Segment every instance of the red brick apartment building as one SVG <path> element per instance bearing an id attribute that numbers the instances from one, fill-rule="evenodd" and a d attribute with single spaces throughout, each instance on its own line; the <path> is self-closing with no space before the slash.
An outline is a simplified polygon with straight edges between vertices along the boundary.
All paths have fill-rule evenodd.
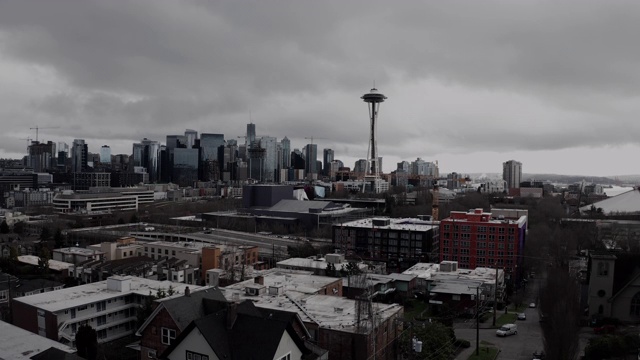
<path id="1" fill-rule="evenodd" d="M 473 209 L 466 212 L 453 210 L 448 218 L 441 220 L 440 227 L 440 261 L 458 261 L 460 268 L 474 269 L 478 267 L 492 267 L 497 266 L 505 270 L 505 281 L 518 283 L 521 278 L 523 254 L 527 231 L 528 210 L 512 209 L 493 209 L 489 212 L 485 212 L 481 209 Z"/>

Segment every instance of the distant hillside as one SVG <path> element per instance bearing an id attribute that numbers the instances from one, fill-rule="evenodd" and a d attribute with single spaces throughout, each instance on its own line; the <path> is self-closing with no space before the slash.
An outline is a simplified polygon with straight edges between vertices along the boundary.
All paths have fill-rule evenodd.
<path id="1" fill-rule="evenodd" d="M 525 181 L 533 180 L 546 182 L 547 181 L 555 183 L 564 183 L 569 184 L 579 182 L 583 180 L 599 184 L 605 185 L 609 184 L 613 185 L 630 184 L 640 184 L 640 175 L 630 175 L 611 177 L 592 176 L 582 175 L 570 175 L 548 174 L 539 174 L 523 173 L 522 180 Z M 487 178 L 490 179 L 500 179 L 503 175 L 500 173 L 473 173 L 468 175 L 473 179 Z"/>

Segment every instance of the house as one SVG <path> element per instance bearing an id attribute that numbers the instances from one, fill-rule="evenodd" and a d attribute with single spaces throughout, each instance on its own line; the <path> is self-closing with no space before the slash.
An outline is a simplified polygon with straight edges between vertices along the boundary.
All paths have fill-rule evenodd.
<path id="1" fill-rule="evenodd" d="M 160 358 L 169 360 L 186 359 L 210 360 L 219 359 L 249 359 L 264 360 L 282 359 L 291 360 L 316 359 L 319 357 L 305 346 L 304 340 L 295 329 L 296 321 L 300 319 L 293 313 L 289 317 L 277 316 L 260 311 L 251 301 L 245 301 L 241 303 L 231 303 L 226 307 L 205 317 L 193 320 L 165 351 Z"/>
<path id="2" fill-rule="evenodd" d="M 640 323 L 640 254 L 624 253 L 619 253 L 592 253 L 590 257 L 589 266 L 588 313 L 589 317 L 608 317 L 615 318 L 624 323 Z"/>
<path id="3" fill-rule="evenodd" d="M 140 355 L 139 359 L 144 360 L 153 359 L 163 353 L 187 327 L 191 322 L 226 307 L 227 300 L 218 289 L 211 287 L 204 287 L 195 291 L 185 290 L 184 295 L 178 295 L 156 300 L 154 304 L 156 307 L 137 331 L 136 335 L 141 337 L 140 344 Z"/>

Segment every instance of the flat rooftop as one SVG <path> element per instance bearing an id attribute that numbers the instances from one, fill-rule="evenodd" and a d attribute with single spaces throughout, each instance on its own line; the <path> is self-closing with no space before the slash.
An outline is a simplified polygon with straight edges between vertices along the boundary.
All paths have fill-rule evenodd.
<path id="1" fill-rule="evenodd" d="M 65 254 L 74 255 L 92 256 L 97 255 L 104 254 L 104 252 L 91 249 L 84 248 L 78 247 L 68 247 L 64 248 L 61 248 L 55 249 L 52 251 Z"/>
<path id="2" fill-rule="evenodd" d="M 201 286 L 190 284 L 178 283 L 167 281 L 159 281 L 129 276 L 123 277 L 115 276 L 111 278 L 130 281 L 130 291 L 122 292 L 108 289 L 107 284 L 108 280 L 44 293 L 17 298 L 13 300 L 25 303 L 41 309 L 53 312 L 110 299 L 130 294 L 136 294 L 144 296 L 148 296 L 150 292 L 154 294 L 160 289 L 166 290 L 171 286 L 176 293 L 184 294 L 184 290 L 187 286 L 191 289 L 197 289 Z"/>
<path id="3" fill-rule="evenodd" d="M 273 286 L 282 287 L 282 291 L 294 291 L 309 294 L 316 294 L 320 289 L 342 279 L 330 277 L 313 275 L 309 272 L 301 271 L 295 271 L 280 269 L 271 269 L 262 273 L 263 279 L 263 285 L 268 288 Z M 227 292 L 244 294 L 244 290 L 248 285 L 256 283 L 253 278 L 245 281 L 230 285 L 224 288 Z M 247 298 L 254 298 L 250 296 Z"/>
<path id="4" fill-rule="evenodd" d="M 23 360 L 29 360 L 33 356 L 52 347 L 62 350 L 69 353 L 74 353 L 75 350 L 61 343 L 36 334 L 23 329 L 8 323 L 0 321 L 0 359 Z"/>
<path id="5" fill-rule="evenodd" d="M 250 283 L 245 282 L 246 286 L 238 287 L 236 283 L 233 289 L 228 288 L 220 288 L 228 300 L 233 301 L 233 294 L 239 294 L 239 300 L 250 300 L 258 307 L 272 310 L 296 312 L 305 323 L 314 323 L 323 328 L 336 329 L 346 332 L 357 332 L 356 301 L 338 296 L 310 294 L 299 290 L 301 289 L 286 290 L 279 295 L 270 295 L 266 294 L 255 296 L 249 296 L 245 295 L 244 287 L 254 287 L 252 279 Z M 397 304 L 391 304 L 373 303 L 374 313 L 378 315 L 376 321 L 383 321 L 403 311 L 403 307 Z M 371 319 L 365 318 L 362 323 L 363 325 Z M 265 276 L 265 285 L 268 283 Z"/>
<path id="6" fill-rule="evenodd" d="M 238 246 L 230 245 L 218 244 L 209 242 L 197 241 L 180 241 L 174 242 L 161 240 L 159 241 L 148 241 L 145 239 L 141 239 L 141 241 L 136 244 L 150 246 L 148 245 L 162 246 L 178 250 L 193 251 L 202 251 L 202 248 L 206 248 L 213 247 L 218 248 L 224 251 L 229 250 L 235 249 L 242 250 L 250 249 L 257 246 L 245 245 L 236 245 Z M 206 240 L 210 239 L 210 237 L 199 237 Z M 195 239 L 198 237 L 190 235 L 186 235 Z"/>
<path id="7" fill-rule="evenodd" d="M 311 269 L 326 270 L 328 263 L 325 258 L 321 258 L 317 259 L 313 258 L 291 258 L 284 260 L 277 263 L 277 267 L 287 266 L 304 268 Z M 348 261 L 341 261 L 343 262 L 334 263 L 335 268 L 338 272 L 344 267 L 346 268 L 349 263 Z M 368 265 L 363 263 L 357 263 L 358 267 L 362 270 L 366 270 L 368 267 Z"/>
<path id="8" fill-rule="evenodd" d="M 389 220 L 390 225 L 384 226 L 373 225 L 373 220 L 378 220 L 381 218 L 366 218 L 344 223 L 341 225 L 348 227 L 369 228 L 397 230 L 426 231 L 428 231 L 434 228 L 438 228 L 439 225 L 431 221 L 416 219 L 418 218 L 384 218 L 384 220 Z"/>
<path id="9" fill-rule="evenodd" d="M 485 282 L 495 282 L 496 270 L 491 268 L 477 267 L 473 270 L 459 268 L 454 271 L 441 271 L 440 268 L 441 268 L 440 264 L 434 263 L 418 263 L 403 272 L 402 274 L 416 276 L 421 279 L 428 280 L 451 280 L 455 279 L 478 280 Z M 504 278 L 504 270 L 498 268 L 498 279 Z"/>
<path id="10" fill-rule="evenodd" d="M 48 263 L 49 269 L 57 271 L 62 271 L 74 266 L 74 264 L 55 260 L 49 260 Z M 22 255 L 18 257 L 18 261 L 25 264 L 36 266 L 38 266 L 40 258 L 34 255 Z"/>

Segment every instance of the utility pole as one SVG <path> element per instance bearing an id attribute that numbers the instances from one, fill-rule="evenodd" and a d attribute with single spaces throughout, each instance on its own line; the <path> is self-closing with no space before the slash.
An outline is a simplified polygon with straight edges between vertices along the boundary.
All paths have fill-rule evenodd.
<path id="1" fill-rule="evenodd" d="M 476 340 L 476 356 L 479 356 L 479 342 L 480 344 L 479 335 L 479 317 L 480 319 L 479 312 L 479 292 L 480 286 L 477 286 L 476 289 Z"/>
<path id="2" fill-rule="evenodd" d="M 496 261 L 495 266 L 496 270 L 495 277 L 494 295 L 493 308 L 493 325 L 495 328 L 496 324 L 496 320 L 497 304 L 497 299 L 498 279 L 498 268 L 497 263 Z"/>

